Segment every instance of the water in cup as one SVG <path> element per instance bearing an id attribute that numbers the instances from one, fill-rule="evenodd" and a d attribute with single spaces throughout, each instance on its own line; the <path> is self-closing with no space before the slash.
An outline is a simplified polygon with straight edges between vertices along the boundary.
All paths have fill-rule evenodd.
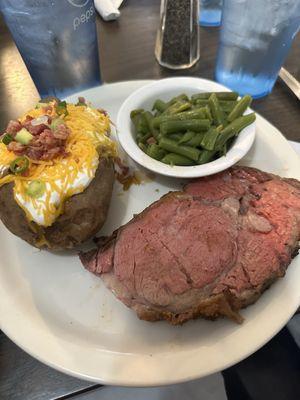
<path id="1" fill-rule="evenodd" d="M 42 98 L 51 95 L 59 97 L 63 97 L 86 88 L 101 84 L 98 56 L 98 48 L 96 31 L 94 1 L 90 0 L 7 0 L 0 3 L 0 9 L 11 32 L 15 42 Z"/>
<path id="2" fill-rule="evenodd" d="M 223 0 L 200 0 L 200 25 L 203 26 L 219 26 L 221 23 L 222 10 L 222 6 Z"/>
<path id="3" fill-rule="evenodd" d="M 300 27 L 300 0 L 225 0 L 223 8 L 223 13 L 220 45 L 216 69 L 216 77 L 217 81 L 242 94 L 248 93 L 254 97 L 261 97 L 271 92 L 279 71 L 289 51 L 292 41 Z"/>

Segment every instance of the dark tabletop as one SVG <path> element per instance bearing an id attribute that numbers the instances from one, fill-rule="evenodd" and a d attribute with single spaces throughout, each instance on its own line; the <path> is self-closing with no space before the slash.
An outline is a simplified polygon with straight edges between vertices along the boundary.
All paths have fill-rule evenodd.
<path id="1" fill-rule="evenodd" d="M 154 56 L 154 47 L 159 11 L 160 0 L 127 0 L 121 10 L 122 14 L 119 20 L 111 22 L 104 22 L 97 18 L 102 76 L 105 82 L 139 79 L 155 79 L 169 76 L 186 75 L 214 79 L 214 69 L 219 33 L 217 28 L 201 28 L 201 56 L 197 65 L 186 71 L 176 72 L 162 68 L 156 62 Z M 293 400 L 299 398 L 300 354 L 294 340 L 285 327 L 269 344 L 248 359 L 223 373 L 230 398 L 257 399 L 264 399 L 268 398 Z M 86 392 L 96 395 L 87 397 L 101 399 L 101 389 L 98 385 L 72 378 L 43 365 L 22 351 L 15 345 L 0 331 L 0 400 L 42 400 L 75 398 L 80 399 L 86 398 Z M 0 132 L 9 120 L 17 117 L 31 107 L 38 99 L 38 94 L 7 29 L 0 17 Z M 300 141 L 300 103 L 279 78 L 270 96 L 254 101 L 253 108 L 275 125 L 288 139 Z M 300 81 L 300 35 L 298 35 L 284 66 Z M 285 375 L 289 383 L 285 389 L 280 386 Z M 265 391 L 257 389 L 264 387 Z M 270 365 L 273 369 L 270 374 Z M 234 382 L 233 387 L 229 382 Z M 259 386 L 252 382 L 257 382 Z"/>

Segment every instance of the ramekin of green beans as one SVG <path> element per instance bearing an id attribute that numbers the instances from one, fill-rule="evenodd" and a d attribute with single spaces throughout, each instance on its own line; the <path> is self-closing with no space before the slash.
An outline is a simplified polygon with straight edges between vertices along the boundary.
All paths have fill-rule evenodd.
<path id="1" fill-rule="evenodd" d="M 165 164 L 172 166 L 195 166 L 208 163 L 225 156 L 242 130 L 255 121 L 255 113 L 244 114 L 252 102 L 251 96 L 247 95 L 238 100 L 238 94 L 234 92 L 202 92 L 194 94 L 190 97 L 185 94 L 181 94 L 172 98 L 168 101 L 164 101 L 158 98 L 153 103 L 151 111 L 140 108 L 131 111 L 130 116 L 134 129 L 134 138 L 139 148 L 150 157 Z"/>

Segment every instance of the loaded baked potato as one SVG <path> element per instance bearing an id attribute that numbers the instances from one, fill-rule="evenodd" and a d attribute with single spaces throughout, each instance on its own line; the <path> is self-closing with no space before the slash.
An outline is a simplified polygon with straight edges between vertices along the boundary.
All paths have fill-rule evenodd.
<path id="1" fill-rule="evenodd" d="M 116 144 L 109 138 L 110 124 L 109 118 L 105 112 L 91 108 L 82 99 L 75 105 L 54 100 L 44 103 L 38 103 L 37 107 L 27 113 L 17 121 L 10 121 L 5 132 L 1 135 L 0 152 L 0 217 L 5 226 L 13 233 L 37 248 L 62 249 L 73 248 L 95 235 L 105 221 L 109 206 L 114 180 L 114 159 L 116 155 Z"/>

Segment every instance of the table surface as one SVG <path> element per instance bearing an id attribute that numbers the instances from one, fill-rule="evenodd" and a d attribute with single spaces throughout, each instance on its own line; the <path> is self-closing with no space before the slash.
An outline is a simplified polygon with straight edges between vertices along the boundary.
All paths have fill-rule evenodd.
<path id="1" fill-rule="evenodd" d="M 214 80 L 214 70 L 219 32 L 218 28 L 201 28 L 201 56 L 199 62 L 191 69 L 179 72 L 165 69 L 158 65 L 154 56 L 154 46 L 159 13 L 160 0 L 127 0 L 121 10 L 122 14 L 119 20 L 105 23 L 97 17 L 102 78 L 106 83 L 125 80 L 144 79 L 156 79 L 175 75 L 197 76 Z M 93 394 L 102 389 L 99 385 L 79 380 L 60 373 L 40 363 L 22 351 L 0 332 L 0 400 L 42 400 L 76 398 L 94 398 Z M 38 100 L 39 96 L 14 43 L 3 21 L 0 16 L 0 131 L 4 129 L 8 120 L 17 117 L 28 109 Z M 278 79 L 271 94 L 263 99 L 253 101 L 253 108 L 277 127 L 287 139 L 300 141 L 300 113 L 299 102 L 282 81 Z M 247 386 L 245 379 L 253 374 L 251 365 L 256 362 L 256 374 L 267 367 L 262 360 L 263 354 L 276 346 L 285 354 L 280 341 L 284 331 L 266 346 L 237 367 L 227 370 L 225 376 L 230 374 Z M 284 66 L 300 81 L 300 34 L 295 40 Z M 251 395 L 252 385 L 249 383 L 248 395 Z M 261 398 L 256 392 L 256 399 Z M 95 394 L 98 400 L 102 397 Z"/>

